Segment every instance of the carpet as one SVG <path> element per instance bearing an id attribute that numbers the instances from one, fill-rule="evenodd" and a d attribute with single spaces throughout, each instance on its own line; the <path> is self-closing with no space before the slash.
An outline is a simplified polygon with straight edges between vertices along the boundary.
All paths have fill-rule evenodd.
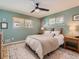
<path id="1" fill-rule="evenodd" d="M 36 54 L 33 53 L 25 44 L 26 43 L 19 43 L 21 44 L 16 44 L 8 46 L 7 45 L 8 50 L 7 48 L 9 55 L 9 59 L 39 59 Z M 79 54 L 70 50 L 65 49 L 61 48 L 58 49 L 50 54 L 44 57 L 44 59 L 79 59 Z"/>

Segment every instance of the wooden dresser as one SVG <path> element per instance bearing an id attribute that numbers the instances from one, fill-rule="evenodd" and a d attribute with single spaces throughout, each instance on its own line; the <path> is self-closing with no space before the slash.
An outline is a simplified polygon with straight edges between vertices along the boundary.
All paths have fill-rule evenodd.
<path id="1" fill-rule="evenodd" d="M 1 59 L 1 44 L 2 34 L 0 32 L 0 59 Z"/>
<path id="2" fill-rule="evenodd" d="M 77 38 L 70 36 L 65 36 L 64 39 L 65 43 L 64 44 L 64 48 L 68 48 L 73 50 L 79 52 L 79 38 Z"/>

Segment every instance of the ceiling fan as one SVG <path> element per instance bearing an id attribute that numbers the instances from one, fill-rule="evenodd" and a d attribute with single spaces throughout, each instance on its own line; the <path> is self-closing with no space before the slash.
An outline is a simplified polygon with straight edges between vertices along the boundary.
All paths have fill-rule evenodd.
<path id="1" fill-rule="evenodd" d="M 35 3 L 36 7 L 35 5 L 35 9 L 32 10 L 31 13 L 35 12 L 37 9 L 40 10 L 45 11 L 49 11 L 49 9 L 44 8 L 40 8 L 39 5 L 39 3 Z"/>

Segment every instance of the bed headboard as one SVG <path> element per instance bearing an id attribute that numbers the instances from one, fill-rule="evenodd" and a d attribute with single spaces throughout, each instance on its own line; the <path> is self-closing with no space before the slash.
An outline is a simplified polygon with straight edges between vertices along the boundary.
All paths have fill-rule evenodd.
<path id="1" fill-rule="evenodd" d="M 60 31 L 60 34 L 63 34 L 63 28 L 52 28 L 51 31 L 56 30 L 56 31 Z"/>

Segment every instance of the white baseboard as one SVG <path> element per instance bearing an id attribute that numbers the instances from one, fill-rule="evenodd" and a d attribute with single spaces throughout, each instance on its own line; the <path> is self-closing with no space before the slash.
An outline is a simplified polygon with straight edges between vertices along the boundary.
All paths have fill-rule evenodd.
<path id="1" fill-rule="evenodd" d="M 24 42 L 26 40 L 22 40 L 20 41 L 14 42 L 3 44 L 3 46 L 6 46 L 16 44 Z"/>

